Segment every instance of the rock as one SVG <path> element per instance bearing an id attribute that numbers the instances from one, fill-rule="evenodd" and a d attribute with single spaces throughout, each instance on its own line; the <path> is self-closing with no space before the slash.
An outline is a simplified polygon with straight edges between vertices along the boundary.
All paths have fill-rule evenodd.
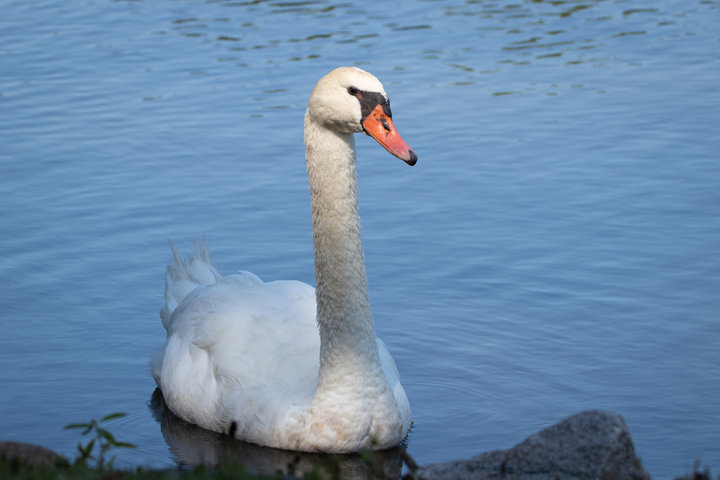
<path id="1" fill-rule="evenodd" d="M 418 478 L 430 480 L 501 479 L 526 480 L 607 480 L 651 480 L 637 457 L 627 425 L 621 416 L 615 413 L 593 410 L 574 415 L 533 435 L 511 449 L 494 451 L 478 455 L 470 459 L 425 465 L 417 471 Z"/>
<path id="2" fill-rule="evenodd" d="M 0 441 L 0 457 L 9 461 L 16 460 L 24 464 L 29 465 L 50 464 L 58 461 L 62 461 L 63 457 L 51 450 L 40 446 L 31 444 L 16 442 Z"/>

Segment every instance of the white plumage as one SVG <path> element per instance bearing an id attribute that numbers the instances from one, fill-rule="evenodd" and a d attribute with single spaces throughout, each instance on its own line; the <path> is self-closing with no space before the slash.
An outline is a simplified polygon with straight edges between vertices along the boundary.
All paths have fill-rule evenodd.
<path id="1" fill-rule="evenodd" d="M 184 261 L 173 248 L 174 260 L 166 272 L 165 303 L 161 316 L 168 335 L 165 346 L 152 360 L 152 372 L 169 408 L 182 419 L 214 431 L 230 433 L 243 440 L 271 447 L 307 451 L 343 452 L 394 447 L 406 437 L 411 424 L 409 403 L 399 380 L 397 369 L 384 344 L 375 336 L 368 295 L 358 216 L 354 141 L 353 132 L 367 132 L 392 153 L 412 165 L 418 158 L 394 130 L 385 93 L 378 79 L 363 70 L 347 67 L 334 70 L 320 80 L 311 94 L 305 121 L 305 139 L 313 218 L 316 288 L 297 281 L 264 282 L 248 271 L 222 278 L 213 265 L 205 245 L 198 244 L 195 255 Z"/>

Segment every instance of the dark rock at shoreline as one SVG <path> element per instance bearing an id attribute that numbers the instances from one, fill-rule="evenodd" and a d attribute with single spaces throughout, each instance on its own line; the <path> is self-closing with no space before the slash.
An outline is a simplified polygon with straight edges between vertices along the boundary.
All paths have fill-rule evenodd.
<path id="1" fill-rule="evenodd" d="M 606 480 L 650 480 L 649 475 L 637 457 L 627 425 L 621 416 L 615 413 L 593 410 L 574 415 L 529 437 L 524 441 L 509 450 L 499 450 L 481 454 L 470 459 L 431 464 L 421 467 L 417 473 L 420 478 L 429 480 L 502 479 L 525 480 Z"/>
<path id="2" fill-rule="evenodd" d="M 0 457 L 10 461 L 15 460 L 27 465 L 51 464 L 61 460 L 64 458 L 53 451 L 37 445 L 25 443 L 17 442 L 0 441 Z"/>

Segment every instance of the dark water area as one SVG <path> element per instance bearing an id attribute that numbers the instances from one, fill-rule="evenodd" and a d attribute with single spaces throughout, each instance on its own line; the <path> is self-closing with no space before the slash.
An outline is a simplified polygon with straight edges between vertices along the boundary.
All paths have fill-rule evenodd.
<path id="1" fill-rule="evenodd" d="M 159 413 L 147 361 L 166 335 L 157 314 L 163 303 L 164 265 L 171 259 L 167 239 L 189 251 L 193 238 L 205 236 L 220 272 L 250 270 L 266 280 L 295 279 L 314 284 L 309 199 L 302 141 L 302 122 L 308 95 L 317 79 L 336 66 L 357 65 L 379 76 L 390 96 L 396 126 L 420 158 L 410 169 L 365 138 L 357 138 L 363 238 L 376 328 L 395 358 L 414 413 L 408 452 L 420 463 L 447 460 L 512 446 L 534 432 L 578 411 L 594 408 L 616 411 L 625 417 L 642 461 L 656 479 L 687 473 L 696 459 L 720 470 L 720 29 L 720 1 L 581 1 L 401 1 L 386 5 L 316 2 L 4 2 L 0 23 L 0 342 L 0 439 L 35 442 L 74 457 L 78 433 L 61 427 L 119 410 L 130 414 L 110 425 L 117 438 L 140 445 L 138 450 L 118 452 L 119 465 L 168 466 L 208 457 L 221 439 L 175 424 Z"/>

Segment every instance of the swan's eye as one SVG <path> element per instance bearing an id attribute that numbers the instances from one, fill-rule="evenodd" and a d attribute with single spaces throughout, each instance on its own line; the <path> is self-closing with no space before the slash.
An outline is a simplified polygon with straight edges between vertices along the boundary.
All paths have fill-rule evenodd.
<path id="1" fill-rule="evenodd" d="M 356 87 L 352 86 L 350 88 L 349 86 L 347 90 L 348 94 L 349 94 L 353 96 L 358 96 L 358 95 L 360 92 Z"/>

